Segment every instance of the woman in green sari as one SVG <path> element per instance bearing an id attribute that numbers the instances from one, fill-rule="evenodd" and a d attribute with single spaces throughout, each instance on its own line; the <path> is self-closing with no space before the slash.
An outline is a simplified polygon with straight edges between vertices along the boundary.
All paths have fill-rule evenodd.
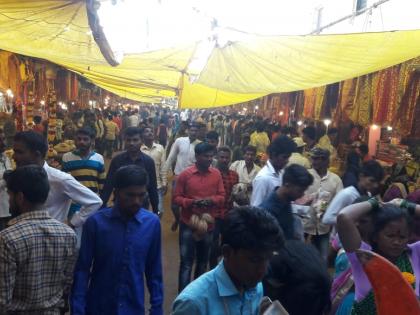
<path id="1" fill-rule="evenodd" d="M 420 263 L 420 242 L 412 244 L 408 244 L 412 222 L 412 218 L 416 216 L 420 217 L 420 206 L 413 204 L 401 199 L 395 199 L 389 203 L 380 205 L 376 199 L 372 198 L 367 201 L 351 205 L 343 209 L 340 213 L 337 220 L 337 229 L 342 245 L 345 250 L 351 265 L 355 288 L 355 300 L 352 311 L 352 315 L 377 315 L 376 308 L 375 299 L 371 284 L 366 275 L 361 264 L 356 255 L 355 251 L 358 249 L 370 250 L 381 255 L 397 266 L 407 279 L 412 279 L 411 284 L 415 290 L 418 297 L 419 295 Z M 368 244 L 362 241 L 357 225 L 358 220 L 367 214 L 371 214 L 374 228 Z"/>

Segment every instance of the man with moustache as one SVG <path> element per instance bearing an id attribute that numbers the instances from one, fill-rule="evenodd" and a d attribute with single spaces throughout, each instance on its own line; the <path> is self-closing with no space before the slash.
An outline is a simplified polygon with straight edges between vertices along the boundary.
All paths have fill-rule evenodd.
<path id="1" fill-rule="evenodd" d="M 70 302 L 73 315 L 113 315 L 117 314 L 132 315 L 145 315 L 144 290 L 144 283 L 146 282 L 150 297 L 150 315 L 163 315 L 163 289 L 161 253 L 161 230 L 159 218 L 142 207 L 147 194 L 148 184 L 148 175 L 144 168 L 134 165 L 128 165 L 118 169 L 113 176 L 113 185 L 115 200 L 113 207 L 101 210 L 87 220 L 83 230 L 81 246 L 77 263 L 75 268 L 74 279 Z"/>
<path id="2" fill-rule="evenodd" d="M 155 168 L 155 164 L 152 158 L 141 151 L 141 145 L 143 144 L 142 135 L 142 130 L 137 127 L 129 127 L 125 130 L 124 139 L 126 151 L 123 152 L 112 159 L 101 196 L 104 206 L 106 206 L 111 195 L 113 188 L 112 182 L 114 175 L 119 168 L 123 166 L 136 165 L 145 169 L 149 179 L 147 187 L 148 197 L 144 199 L 145 204 L 142 206 L 147 209 L 150 201 L 154 214 L 159 212 L 159 200 L 157 186 L 157 181 Z"/>

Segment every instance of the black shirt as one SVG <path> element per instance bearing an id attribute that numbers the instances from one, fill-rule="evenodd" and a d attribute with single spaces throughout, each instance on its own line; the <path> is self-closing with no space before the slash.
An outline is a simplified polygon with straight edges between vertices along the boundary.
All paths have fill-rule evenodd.
<path id="1" fill-rule="evenodd" d="M 292 211 L 291 203 L 286 201 L 280 200 L 277 195 L 276 191 L 274 191 L 265 199 L 259 207 L 266 210 L 275 217 L 283 231 L 286 240 L 296 239 L 296 235 L 294 225 L 294 219 Z"/>
<path id="2" fill-rule="evenodd" d="M 155 166 L 154 162 L 152 158 L 140 152 L 139 158 L 135 162 L 131 159 L 126 151 L 112 158 L 110 166 L 102 192 L 100 196 L 105 207 L 113 190 L 113 177 L 115 172 L 122 166 L 135 165 L 139 166 L 145 169 L 148 174 L 149 180 L 148 186 L 147 188 L 150 201 L 154 213 L 158 213 L 158 201 L 159 203 L 157 188 L 157 182 L 156 175 Z"/>

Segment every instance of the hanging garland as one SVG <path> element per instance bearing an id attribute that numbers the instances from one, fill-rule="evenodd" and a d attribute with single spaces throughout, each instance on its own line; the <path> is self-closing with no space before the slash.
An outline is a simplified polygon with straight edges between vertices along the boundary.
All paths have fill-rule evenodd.
<path id="1" fill-rule="evenodd" d="M 56 137 L 56 123 L 57 104 L 55 91 L 52 90 L 49 94 L 48 101 L 48 109 L 49 113 L 48 124 L 48 142 L 50 143 L 54 142 L 54 141 Z"/>
<path id="2" fill-rule="evenodd" d="M 27 126 L 31 126 L 33 123 L 34 109 L 35 99 L 32 91 L 29 91 L 28 96 L 28 101 L 26 109 L 26 116 Z"/>

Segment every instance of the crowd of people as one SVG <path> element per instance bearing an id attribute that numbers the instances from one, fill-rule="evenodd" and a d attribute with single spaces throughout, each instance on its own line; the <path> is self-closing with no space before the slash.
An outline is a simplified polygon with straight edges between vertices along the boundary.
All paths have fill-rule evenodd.
<path id="1" fill-rule="evenodd" d="M 330 170 L 331 163 L 338 158 L 338 128 L 323 129 L 311 123 L 282 126 L 277 122 L 255 116 L 203 111 L 179 111 L 140 106 L 140 110 L 117 112 L 96 110 L 57 115 L 62 119 L 53 144 L 46 142 L 48 126 L 38 117 L 32 130 L 17 132 L 11 138 L 0 128 L 0 288 L 0 315 L 38 315 L 63 314 L 86 315 L 145 314 L 146 305 L 150 306 L 149 314 L 163 314 L 164 289 L 162 263 L 162 244 L 160 218 L 164 215 L 173 217 L 172 231 L 179 231 L 179 255 L 178 294 L 170 312 L 175 315 L 262 314 L 277 299 L 290 315 L 364 315 L 377 314 L 374 290 L 357 254 L 358 249 L 366 249 L 384 256 L 403 273 L 418 297 L 420 273 L 420 242 L 413 225 L 420 216 L 420 193 L 403 190 L 401 170 L 386 177 L 383 167 L 368 154 L 367 146 L 357 138 L 346 158 L 346 168 L 341 177 Z M 58 142 L 70 140 L 68 152 L 56 152 L 65 145 Z M 165 209 L 164 197 L 170 192 L 171 209 Z M 151 300 L 145 303 L 145 284 Z M 13 148 L 13 155 L 7 154 L 8 147 Z"/>

